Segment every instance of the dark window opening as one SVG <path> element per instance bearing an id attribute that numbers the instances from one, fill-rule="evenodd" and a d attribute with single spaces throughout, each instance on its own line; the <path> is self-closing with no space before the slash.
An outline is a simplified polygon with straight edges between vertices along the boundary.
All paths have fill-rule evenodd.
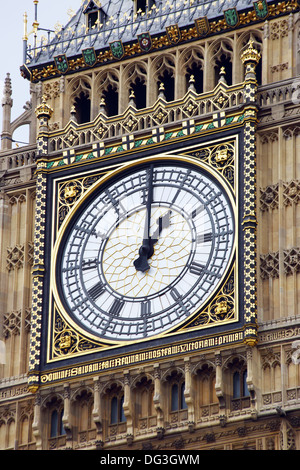
<path id="1" fill-rule="evenodd" d="M 232 64 L 230 58 L 231 57 L 227 57 L 223 54 L 222 54 L 219 60 L 216 61 L 215 70 L 215 83 L 217 84 L 219 80 L 221 68 L 224 67 L 225 75 L 225 77 L 227 85 L 232 85 Z"/>
<path id="2" fill-rule="evenodd" d="M 110 423 L 113 424 L 122 423 L 120 422 L 125 422 L 126 420 L 123 408 L 124 399 L 124 395 L 120 398 L 119 398 L 115 396 L 115 397 L 112 398 L 111 403 L 111 416 Z"/>
<path id="3" fill-rule="evenodd" d="M 233 398 L 238 398 L 245 397 L 249 396 L 249 392 L 247 384 L 247 370 L 244 370 L 242 373 L 238 371 L 234 372 L 233 377 Z"/>
<path id="4" fill-rule="evenodd" d="M 136 109 L 141 109 L 146 107 L 146 86 L 144 82 L 139 78 L 137 78 L 135 82 L 136 83 L 131 84 L 131 87 L 134 93 L 135 97 L 135 105 Z"/>
<path id="5" fill-rule="evenodd" d="M 203 71 L 198 64 L 194 63 L 193 63 L 191 67 L 187 69 L 186 80 L 186 89 L 190 88 L 189 87 L 189 83 L 192 75 L 194 78 L 194 83 L 195 89 L 198 94 L 203 93 Z"/>
<path id="6" fill-rule="evenodd" d="M 147 1 L 145 0 L 137 0 L 136 5 L 136 11 L 137 13 L 140 9 L 143 12 L 147 11 L 146 10 Z"/>
<path id="7" fill-rule="evenodd" d="M 76 117 L 77 123 L 80 124 L 85 123 L 90 121 L 91 104 L 90 101 L 89 97 L 83 92 L 81 92 L 79 96 L 75 100 L 74 106 L 75 104 Z"/>
<path id="8" fill-rule="evenodd" d="M 171 411 L 176 411 L 186 409 L 187 407 L 185 400 L 184 394 L 185 388 L 185 384 L 184 382 L 180 385 L 176 383 L 172 385 L 171 392 Z"/>
<path id="9" fill-rule="evenodd" d="M 118 92 L 116 88 L 115 88 L 111 85 L 109 85 L 107 89 L 103 93 L 103 97 L 105 101 L 105 108 L 107 116 L 113 116 L 118 114 Z"/>
<path id="10" fill-rule="evenodd" d="M 256 67 L 256 76 L 258 85 L 261 85 L 262 83 L 262 59 L 260 59 Z"/>
<path id="11" fill-rule="evenodd" d="M 95 26 L 97 25 L 98 15 L 98 11 L 96 11 L 88 14 L 88 28 L 91 29 Z"/>
<path id="12" fill-rule="evenodd" d="M 170 72 L 166 70 L 163 74 L 164 75 L 159 76 L 159 82 L 163 82 L 164 88 L 164 94 L 167 102 L 168 101 L 174 101 L 174 78 L 171 72 Z M 158 86 L 160 86 L 160 83 L 159 84 Z"/>
<path id="13" fill-rule="evenodd" d="M 51 438 L 66 434 L 63 424 L 62 420 L 63 416 L 63 411 L 59 412 L 56 410 L 54 410 L 51 415 L 50 434 Z"/>

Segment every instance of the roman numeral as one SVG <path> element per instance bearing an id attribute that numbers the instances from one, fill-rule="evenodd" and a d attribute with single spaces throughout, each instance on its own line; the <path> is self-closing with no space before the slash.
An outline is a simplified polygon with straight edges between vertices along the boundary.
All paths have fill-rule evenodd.
<path id="1" fill-rule="evenodd" d="M 146 301 L 141 303 L 141 317 L 148 317 L 151 313 L 151 303 L 150 301 Z"/>
<path id="2" fill-rule="evenodd" d="M 205 270 L 205 265 L 199 264 L 201 263 L 193 262 L 192 262 L 190 266 L 189 271 L 193 274 L 199 275 L 200 276 L 203 272 L 204 268 Z"/>
<path id="3" fill-rule="evenodd" d="M 117 299 L 116 298 L 110 308 L 109 313 L 110 314 L 113 316 L 117 316 L 118 317 L 124 305 L 124 301 Z"/>
<path id="4" fill-rule="evenodd" d="M 171 295 L 174 300 L 177 301 L 180 299 L 181 299 L 181 297 L 177 289 L 175 288 L 173 288 L 170 292 Z"/>
<path id="5" fill-rule="evenodd" d="M 88 290 L 89 298 L 90 296 L 93 300 L 94 301 L 103 293 L 105 289 L 103 284 L 100 280 L 98 283 L 94 285 L 91 289 Z"/>
<path id="6" fill-rule="evenodd" d="M 201 204 L 201 205 L 192 211 L 191 216 L 193 218 L 194 218 L 198 215 L 202 213 L 205 209 L 205 206 Z"/>
<path id="7" fill-rule="evenodd" d="M 95 269 L 97 266 L 97 258 L 93 259 L 83 260 L 82 263 L 81 267 L 83 271 L 91 269 Z"/>
<path id="8" fill-rule="evenodd" d="M 197 237 L 197 244 L 203 244 L 201 243 L 211 242 L 213 238 L 213 234 L 210 232 L 211 233 L 198 234 Z"/>

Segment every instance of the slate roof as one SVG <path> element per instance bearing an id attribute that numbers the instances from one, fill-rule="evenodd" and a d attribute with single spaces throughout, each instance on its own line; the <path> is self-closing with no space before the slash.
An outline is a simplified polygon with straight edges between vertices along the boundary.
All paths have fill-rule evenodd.
<path id="1" fill-rule="evenodd" d="M 165 30 L 167 26 L 177 24 L 181 27 L 193 24 L 195 19 L 205 16 L 209 19 L 221 17 L 224 11 L 230 8 L 235 8 L 239 11 L 253 8 L 253 0 L 152 0 L 154 6 L 147 12 L 138 14 L 134 13 L 134 0 L 101 0 L 101 9 L 106 15 L 106 22 L 91 30 L 87 30 L 85 13 L 87 8 L 95 3 L 100 4 L 99 0 L 85 0 L 77 12 L 63 28 L 60 32 L 51 35 L 51 39 L 38 44 L 36 49 L 27 46 L 27 54 L 26 63 L 29 67 L 41 65 L 52 60 L 55 55 L 64 54 L 68 57 L 76 56 L 85 48 L 93 46 L 96 51 L 109 47 L 109 43 L 119 39 L 124 43 L 136 40 L 138 34 L 149 32 L 152 36 L 160 33 Z M 49 25 L 39 25 L 45 29 Z"/>

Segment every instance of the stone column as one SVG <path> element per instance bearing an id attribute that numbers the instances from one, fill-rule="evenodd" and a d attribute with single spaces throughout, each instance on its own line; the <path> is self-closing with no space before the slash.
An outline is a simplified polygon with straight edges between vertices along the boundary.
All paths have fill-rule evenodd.
<path id="1" fill-rule="evenodd" d="M 127 441 L 128 445 L 132 444 L 134 432 L 133 431 L 133 420 L 132 403 L 131 394 L 130 379 L 130 375 L 128 370 L 124 370 L 124 399 L 123 408 L 127 423 Z"/>
<path id="2" fill-rule="evenodd" d="M 192 432 L 194 431 L 195 423 L 195 417 L 194 396 L 192 384 L 192 378 L 191 369 L 190 358 L 188 357 L 184 359 L 185 365 L 185 392 L 184 390 L 185 401 L 188 407 L 188 421 L 189 431 Z"/>
<path id="3" fill-rule="evenodd" d="M 36 441 L 36 450 L 42 450 L 42 432 L 41 411 L 41 398 L 40 393 L 37 393 L 35 397 L 34 408 L 34 416 L 32 425 L 33 435 Z"/>
<path id="4" fill-rule="evenodd" d="M 46 163 L 48 152 L 48 140 L 49 130 L 48 123 L 54 111 L 47 104 L 44 97 L 42 102 L 36 109 L 36 113 L 39 123 L 39 128 L 37 140 L 37 162 L 36 199 L 35 223 L 34 246 L 34 258 L 32 272 L 32 302 L 31 331 L 28 381 L 29 389 L 33 394 L 39 389 L 39 383 L 41 344 L 42 309 L 44 293 L 43 289 L 44 273 L 45 228 L 46 206 L 46 190 L 47 186 Z"/>
<path id="5" fill-rule="evenodd" d="M 247 47 L 241 55 L 241 59 L 245 68 L 244 93 L 244 136 L 242 185 L 245 189 L 243 195 L 243 200 L 241 204 L 243 208 L 242 218 L 243 232 L 244 270 L 243 288 L 244 292 L 244 309 L 245 331 L 244 333 L 245 343 L 253 347 L 257 341 L 257 299 L 256 276 L 256 229 L 257 225 L 256 204 L 256 139 L 257 111 L 256 94 L 257 90 L 256 67 L 262 54 L 253 47 L 253 40 L 250 40 Z"/>
<path id="6" fill-rule="evenodd" d="M 13 101 L 11 97 L 12 93 L 10 74 L 8 73 L 6 77 L 4 86 L 2 103 L 3 113 L 2 131 L 1 138 L 1 150 L 8 150 L 12 148 L 11 120 L 11 110 L 13 105 Z"/>
<path id="7" fill-rule="evenodd" d="M 164 419 L 162 399 L 161 386 L 161 381 L 160 368 L 159 364 L 155 364 L 154 367 L 154 394 L 153 399 L 154 405 L 157 415 L 157 434 L 158 438 L 162 438 L 164 434 Z"/>

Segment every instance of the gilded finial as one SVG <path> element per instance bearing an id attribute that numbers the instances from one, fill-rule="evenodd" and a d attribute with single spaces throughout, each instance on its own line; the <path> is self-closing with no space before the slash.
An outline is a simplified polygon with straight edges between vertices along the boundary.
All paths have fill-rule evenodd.
<path id="1" fill-rule="evenodd" d="M 38 118 L 45 117 L 49 119 L 50 119 L 53 113 L 53 109 L 47 104 L 45 95 L 43 95 L 42 100 L 42 102 L 35 110 L 36 115 Z"/>
<path id="2" fill-rule="evenodd" d="M 261 53 L 256 49 L 253 47 L 254 42 L 251 38 L 248 43 L 248 47 L 243 51 L 241 55 L 241 59 L 243 63 L 250 61 L 258 63 L 261 57 Z"/>

